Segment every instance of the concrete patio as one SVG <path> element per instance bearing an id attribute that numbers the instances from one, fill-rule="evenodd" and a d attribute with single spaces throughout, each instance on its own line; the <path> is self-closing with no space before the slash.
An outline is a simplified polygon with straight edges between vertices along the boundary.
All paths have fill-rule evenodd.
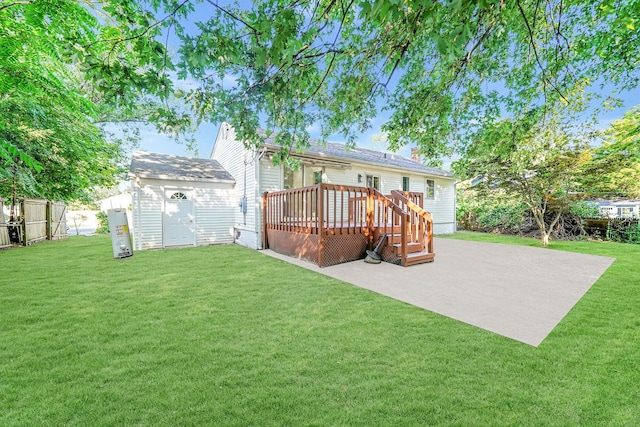
<path id="1" fill-rule="evenodd" d="M 262 252 L 268 255 L 381 294 L 537 347 L 613 262 L 613 258 L 559 251 L 550 249 L 436 238 L 434 242 L 435 262 L 405 268 L 387 263 L 367 264 L 361 260 L 323 268 L 307 262 L 266 250 Z"/>

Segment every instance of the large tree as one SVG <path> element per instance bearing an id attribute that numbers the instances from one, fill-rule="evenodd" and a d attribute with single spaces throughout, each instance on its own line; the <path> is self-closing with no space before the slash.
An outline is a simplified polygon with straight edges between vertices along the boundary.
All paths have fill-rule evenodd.
<path id="1" fill-rule="evenodd" d="M 591 150 L 592 160 L 584 166 L 583 174 L 581 175 L 582 191 L 594 197 L 601 197 L 610 198 L 617 197 L 640 198 L 640 106 L 636 106 L 625 113 L 621 119 L 615 121 L 604 131 L 602 144 Z"/>
<path id="2" fill-rule="evenodd" d="M 462 158 L 454 163 L 454 170 L 458 176 L 473 181 L 473 188 L 479 196 L 495 198 L 501 195 L 510 200 L 515 200 L 526 205 L 539 229 L 543 246 L 547 246 L 551 235 L 562 214 L 568 211 L 571 205 L 570 194 L 577 188 L 583 165 L 589 161 L 590 157 L 586 148 L 586 138 L 570 126 L 555 119 L 543 121 L 540 116 L 541 110 L 534 110 L 518 121 L 505 119 L 485 127 L 474 135 L 464 151 Z"/>
<path id="3" fill-rule="evenodd" d="M 616 90 L 637 88 L 640 75 L 640 0 L 585 0 L 453 0 L 448 2 L 336 0 L 308 1 L 262 0 L 240 4 L 208 1 L 199 6 L 198 27 L 182 27 L 179 21 L 171 22 L 180 39 L 178 60 L 181 77 L 194 77 L 201 84 L 186 97 L 201 115 L 214 121 L 231 120 L 242 137 L 254 142 L 260 141 L 255 129 L 261 121 L 276 131 L 286 151 L 294 142 L 304 147 L 308 124 L 319 123 L 323 137 L 338 132 L 352 141 L 357 132 L 368 128 L 378 114 L 377 105 L 383 105 L 390 118 L 383 126 L 392 150 L 409 143 L 420 145 L 424 157 L 434 159 L 447 154 L 479 128 L 504 116 L 517 120 L 530 110 L 538 107 L 551 113 L 560 104 L 571 104 L 574 112 L 587 109 L 600 82 L 611 83 Z"/>
<path id="4" fill-rule="evenodd" d="M 118 2 L 104 2 L 100 5 L 72 0 L 40 0 L 36 1 L 0 2 L 0 142 L 0 196 L 26 196 L 70 200 L 83 197 L 94 186 L 113 184 L 122 170 L 123 153 L 118 141 L 108 141 L 99 124 L 109 120 L 130 120 L 145 112 L 147 116 L 171 118 L 164 108 L 149 112 L 147 106 L 156 104 L 171 89 L 170 80 L 157 70 L 165 65 L 163 60 L 164 46 L 154 39 L 160 34 L 153 30 L 154 17 L 136 9 L 130 17 L 126 9 L 117 7 Z"/>
<path id="5" fill-rule="evenodd" d="M 63 88 L 57 99 L 72 95 L 71 105 L 86 105 L 66 113 L 87 115 L 81 122 L 94 124 L 115 115 L 127 120 L 140 118 L 136 106 L 180 96 L 199 120 L 231 121 L 242 138 L 255 145 L 261 141 L 256 129 L 261 124 L 276 132 L 285 157 L 291 146 L 305 147 L 310 123 L 319 124 L 323 138 L 339 132 L 352 144 L 357 133 L 369 127 L 381 104 L 389 118 L 383 126 L 391 150 L 408 143 L 420 145 L 423 157 L 434 161 L 470 141 L 472 135 L 504 117 L 516 121 L 533 109 L 548 115 L 567 103 L 575 114 L 590 106 L 593 86 L 607 81 L 616 90 L 637 89 L 640 76 L 640 0 L 453 0 L 445 2 L 427 2 L 412 0 L 258 0 L 251 2 L 200 0 L 106 0 L 95 2 L 77 0 L 0 1 L 2 66 L 0 84 L 2 99 L 35 100 L 34 93 L 47 94 L 50 87 Z M 0 129 L 12 129 L 12 137 L 1 138 L 0 155 L 8 164 L 38 167 L 37 161 L 12 138 L 20 135 L 16 120 L 5 118 Z M 165 105 L 144 115 L 160 123 L 163 130 L 176 131 L 188 124 L 186 112 Z M 195 89 L 176 91 L 167 75 L 175 68 L 178 78 L 196 82 Z M 33 85 L 21 86 L 32 63 L 38 72 Z M 35 128 L 29 137 L 42 137 L 47 129 Z M 175 46 L 175 55 L 167 55 L 167 45 Z M 21 68 L 22 78 L 13 73 Z"/>

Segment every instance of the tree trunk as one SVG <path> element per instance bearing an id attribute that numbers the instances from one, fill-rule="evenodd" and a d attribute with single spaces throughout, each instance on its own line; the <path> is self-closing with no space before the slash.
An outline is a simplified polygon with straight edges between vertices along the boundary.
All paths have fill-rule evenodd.
<path id="1" fill-rule="evenodd" d="M 547 232 L 547 228 L 544 219 L 544 210 L 540 211 L 532 208 L 531 212 L 535 221 L 539 228 L 541 234 L 542 246 L 546 247 L 549 243 L 550 232 Z"/>
<path id="2" fill-rule="evenodd" d="M 549 244 L 549 233 L 542 233 L 542 245 L 543 247 L 547 247 Z"/>
<path id="3" fill-rule="evenodd" d="M 12 222 L 16 220 L 16 211 L 15 206 L 16 208 L 17 192 L 17 171 L 15 165 L 12 168 L 13 172 L 12 181 L 12 195 L 10 213 L 10 221 L 13 221 Z"/>

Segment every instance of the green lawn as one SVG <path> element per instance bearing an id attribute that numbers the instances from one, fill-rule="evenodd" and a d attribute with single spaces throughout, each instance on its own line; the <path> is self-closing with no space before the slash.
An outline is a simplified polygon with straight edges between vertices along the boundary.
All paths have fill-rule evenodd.
<path id="1" fill-rule="evenodd" d="M 0 425 L 233 425 L 242 426 L 359 425 L 363 426 L 474 425 L 640 425 L 640 245 L 580 242 L 552 242 L 553 248 L 614 257 L 618 259 L 538 348 L 533 347 L 314 273 L 235 245 L 160 251 L 140 251 L 129 259 L 114 260 L 108 236 L 77 237 L 60 242 L 45 242 L 29 247 L 0 252 Z M 538 246 L 537 240 L 463 233 L 454 237 Z"/>

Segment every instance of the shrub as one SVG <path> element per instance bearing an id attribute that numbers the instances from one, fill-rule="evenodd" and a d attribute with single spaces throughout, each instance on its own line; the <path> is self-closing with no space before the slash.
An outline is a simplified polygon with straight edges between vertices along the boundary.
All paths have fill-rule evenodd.
<path id="1" fill-rule="evenodd" d="M 105 234 L 109 233 L 108 219 L 107 214 L 101 211 L 96 214 L 96 217 L 98 221 L 98 226 L 95 232 L 101 234 Z"/>
<path id="2" fill-rule="evenodd" d="M 609 219 L 606 236 L 608 240 L 625 243 L 629 243 L 640 244 L 640 221 L 632 219 Z"/>
<path id="3" fill-rule="evenodd" d="M 601 214 L 598 205 L 583 200 L 579 200 L 572 203 L 569 210 L 569 213 L 576 216 L 581 219 L 590 218 L 601 218 Z"/>
<path id="4" fill-rule="evenodd" d="M 483 231 L 492 231 L 498 229 L 505 232 L 516 233 L 520 233 L 527 223 L 527 208 L 523 204 L 511 201 L 500 201 L 496 200 L 495 203 L 482 203 L 472 200 L 467 200 L 461 199 L 458 204 L 456 215 L 460 227 L 465 229 Z"/>

